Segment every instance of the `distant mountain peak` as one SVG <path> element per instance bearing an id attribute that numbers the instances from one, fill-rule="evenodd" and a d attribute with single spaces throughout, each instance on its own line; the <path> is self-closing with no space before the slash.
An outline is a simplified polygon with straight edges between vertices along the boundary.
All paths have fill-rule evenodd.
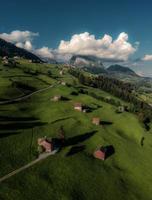
<path id="1" fill-rule="evenodd" d="M 107 68 L 107 71 L 111 73 L 119 73 L 127 75 L 138 76 L 133 70 L 128 67 L 120 66 L 122 65 L 114 64 L 116 65 L 111 65 L 111 66 Z"/>
<path id="2" fill-rule="evenodd" d="M 106 71 L 103 64 L 101 59 L 94 56 L 84 55 L 74 55 L 70 60 L 70 64 L 74 65 L 78 67 L 82 68 L 86 71 L 96 74 L 106 73 Z"/>
<path id="3" fill-rule="evenodd" d="M 84 55 L 75 55 L 70 59 L 70 63 L 81 67 L 81 66 L 84 67 L 100 67 L 104 68 L 103 64 L 101 60 L 101 59 L 98 58 L 94 56 Z"/>

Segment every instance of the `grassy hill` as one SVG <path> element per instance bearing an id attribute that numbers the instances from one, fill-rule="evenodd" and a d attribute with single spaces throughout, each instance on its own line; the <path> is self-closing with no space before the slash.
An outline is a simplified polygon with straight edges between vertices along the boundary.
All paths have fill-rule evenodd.
<path id="1" fill-rule="evenodd" d="M 20 60 L 20 65 L 14 68 L 12 68 L 0 65 L 0 81 L 1 85 L 0 90 L 0 102 L 10 99 L 17 98 L 52 85 L 52 87 L 44 91 L 37 93 L 22 101 L 0 105 L 0 177 L 1 177 L 33 160 L 37 157 L 37 139 L 44 136 L 51 137 L 58 137 L 60 127 L 63 126 L 68 144 L 58 153 L 38 163 L 32 167 L 12 177 L 4 182 L 0 183 L 0 199 L 5 200 L 15 199 L 20 200 L 33 199 L 49 200 L 47 199 L 60 200 L 102 200 L 129 200 L 150 200 L 152 191 L 151 187 L 152 175 L 151 167 L 152 163 L 152 136 L 151 131 L 146 132 L 143 126 L 139 121 L 136 115 L 126 112 L 119 114 L 115 112 L 117 108 L 113 105 L 92 97 L 88 93 L 93 92 L 99 96 L 107 98 L 111 98 L 124 104 L 128 104 L 119 99 L 101 90 L 81 85 L 76 78 L 69 74 L 65 67 L 65 73 L 61 76 L 59 72 L 63 66 L 59 65 L 35 64 L 29 63 L 25 60 Z M 114 145 L 115 153 L 104 161 L 97 160 L 93 156 L 93 152 L 102 145 Z M 74 110 L 73 106 L 75 102 L 81 102 L 91 108 L 91 112 L 87 113 L 79 112 Z M 102 125 L 96 126 L 91 123 L 92 118 L 97 116 L 101 117 Z M 49 100 L 55 95 L 61 95 L 67 99 L 56 102 Z M 78 151 L 72 154 L 69 153 L 72 147 L 80 147 Z M 145 138 L 143 147 L 140 143 L 142 136 Z M 63 81 L 66 82 L 66 85 L 59 84 Z"/>

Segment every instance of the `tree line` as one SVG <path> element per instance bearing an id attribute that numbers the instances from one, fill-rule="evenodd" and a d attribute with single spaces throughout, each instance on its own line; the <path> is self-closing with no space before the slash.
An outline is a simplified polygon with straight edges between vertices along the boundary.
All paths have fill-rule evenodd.
<path id="1" fill-rule="evenodd" d="M 108 77 L 104 75 L 95 76 L 91 75 L 85 75 L 83 71 L 75 69 L 70 69 L 69 71 L 71 75 L 72 75 L 78 78 L 81 84 L 83 84 L 87 86 L 90 86 L 95 88 L 99 88 L 121 99 L 130 103 L 129 111 L 132 112 L 137 113 L 139 117 L 139 118 L 142 122 L 147 123 L 151 118 L 152 120 L 152 110 L 151 106 L 147 103 L 139 99 L 135 91 L 136 91 L 136 87 L 135 85 L 130 83 L 126 83 L 122 81 L 118 80 L 114 78 Z"/>

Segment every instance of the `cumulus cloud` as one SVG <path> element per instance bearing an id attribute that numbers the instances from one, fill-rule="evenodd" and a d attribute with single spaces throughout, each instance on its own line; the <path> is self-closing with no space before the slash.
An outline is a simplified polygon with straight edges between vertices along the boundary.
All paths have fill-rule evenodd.
<path id="1" fill-rule="evenodd" d="M 82 33 L 73 35 L 69 41 L 67 41 L 61 40 L 57 49 L 52 49 L 45 46 L 41 48 L 37 49 L 34 48 L 32 43 L 34 38 L 40 34 L 29 31 L 24 31 L 16 30 L 9 33 L 2 33 L 0 34 L 0 38 L 1 38 L 16 45 L 18 47 L 23 48 L 34 53 L 43 58 L 47 58 L 54 59 L 62 61 L 68 61 L 72 55 L 78 55 L 76 54 L 85 55 L 89 55 L 98 57 L 103 59 L 103 61 L 124 61 L 128 60 L 129 56 L 133 54 L 137 49 L 139 45 L 139 42 L 136 42 L 133 46 L 132 44 L 128 42 L 128 34 L 123 32 L 119 34 L 117 38 L 113 39 L 110 35 L 106 34 L 102 38 L 96 39 L 95 35 L 93 35 L 87 32 Z"/>
<path id="2" fill-rule="evenodd" d="M 36 51 L 34 52 L 39 56 L 45 58 L 49 58 L 54 59 L 54 55 L 53 50 L 48 48 L 49 47 L 43 47 L 39 49 L 34 50 Z"/>
<path id="3" fill-rule="evenodd" d="M 1 38 L 16 45 L 17 47 L 24 48 L 28 50 L 32 50 L 33 49 L 32 42 L 34 38 L 35 37 L 39 35 L 40 34 L 28 31 L 22 31 L 16 30 L 14 31 L 13 31 L 9 33 L 2 33 L 0 34 L 0 38 Z"/>
<path id="4" fill-rule="evenodd" d="M 145 55 L 142 59 L 142 61 L 152 61 L 152 55 L 150 54 Z"/>
<path id="5" fill-rule="evenodd" d="M 20 42 L 16 43 L 16 46 L 22 48 L 27 49 L 25 50 L 31 51 L 33 48 L 31 41 L 25 41 L 25 43 Z"/>
<path id="6" fill-rule="evenodd" d="M 90 55 L 95 56 L 101 58 L 108 59 L 127 60 L 129 56 L 133 54 L 137 49 L 138 44 L 136 43 L 134 47 L 133 47 L 131 43 L 128 42 L 128 34 L 124 33 L 125 32 L 120 33 L 116 39 L 114 41 L 111 36 L 106 34 L 103 38 L 96 39 L 94 35 L 92 35 L 87 32 L 79 34 L 77 34 L 73 35 L 70 41 L 66 41 L 62 40 L 59 45 L 58 50 L 61 54 L 73 54 Z"/>

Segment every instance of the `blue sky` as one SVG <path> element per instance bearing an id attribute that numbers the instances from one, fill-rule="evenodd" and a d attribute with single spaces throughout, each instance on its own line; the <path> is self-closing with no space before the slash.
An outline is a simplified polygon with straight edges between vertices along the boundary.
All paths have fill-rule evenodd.
<path id="1" fill-rule="evenodd" d="M 120 33 L 125 32 L 129 38 L 128 38 L 127 42 L 137 49 L 128 55 L 128 60 L 132 59 L 133 60 L 137 58 L 144 58 L 145 55 L 152 55 L 152 14 L 151 10 L 152 6 L 152 1 L 148 0 L 143 1 L 135 0 L 134 1 L 128 0 L 124 1 L 120 0 L 76 0 L 78 1 L 70 0 L 58 0 L 54 1 L 50 0 L 6 0 L 1 2 L 0 23 L 0 32 L 1 34 L 5 33 L 10 34 L 13 30 L 28 31 L 35 33 L 39 33 L 39 36 L 34 36 L 30 41 L 32 44 L 32 48 L 39 48 L 46 47 L 56 49 L 59 47 L 61 40 L 70 41 L 73 35 L 87 32 L 91 35 L 94 35 L 96 39 L 103 38 L 105 34 L 110 35 L 113 40 L 117 39 Z M 147 57 L 146 61 L 137 63 L 140 66 L 135 66 L 134 62 L 134 68 L 147 74 L 152 72 L 152 57 Z M 139 42 L 138 49 L 136 46 L 135 42 Z"/>

